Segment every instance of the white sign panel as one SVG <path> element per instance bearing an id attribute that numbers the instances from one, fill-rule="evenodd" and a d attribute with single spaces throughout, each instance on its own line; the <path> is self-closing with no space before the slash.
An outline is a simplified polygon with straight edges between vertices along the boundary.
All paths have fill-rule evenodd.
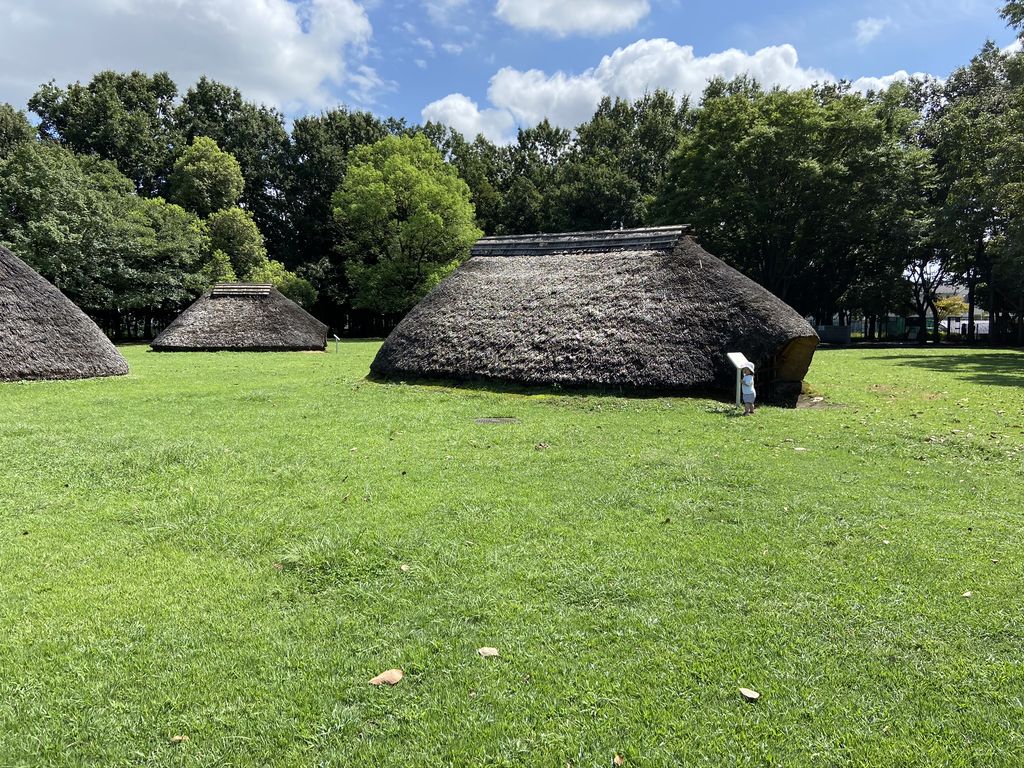
<path id="1" fill-rule="evenodd" d="M 734 366 L 736 370 L 736 406 L 741 407 L 741 401 L 742 373 L 743 368 L 749 367 L 753 369 L 753 364 L 747 359 L 743 353 L 737 352 L 727 353 L 727 357 Z"/>

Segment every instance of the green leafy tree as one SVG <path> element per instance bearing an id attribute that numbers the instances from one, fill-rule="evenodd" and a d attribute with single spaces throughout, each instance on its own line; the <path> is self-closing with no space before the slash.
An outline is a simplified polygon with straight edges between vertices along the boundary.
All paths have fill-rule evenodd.
<path id="1" fill-rule="evenodd" d="M 545 221 L 545 196 L 532 180 L 525 176 L 515 176 L 511 181 L 502 199 L 499 230 L 499 234 L 525 234 L 541 232 Z"/>
<path id="2" fill-rule="evenodd" d="M 943 86 L 933 96 L 924 133 L 925 140 L 933 150 L 938 174 L 938 209 L 935 238 L 941 243 L 949 273 L 967 284 L 970 309 L 968 337 L 974 337 L 974 307 L 983 301 L 993 310 L 998 301 L 993 247 L 1006 231 L 1009 224 L 1006 195 L 1007 185 L 1016 183 L 1014 169 L 1020 169 L 1019 153 L 1015 148 L 1022 138 L 1010 121 L 1014 96 L 1008 57 L 990 42 L 968 65 L 953 72 Z M 979 287 L 984 287 L 984 296 L 979 295 Z"/>
<path id="3" fill-rule="evenodd" d="M 194 214 L 161 198 L 142 198 L 128 197 L 129 204 L 127 215 L 120 221 L 121 243 L 116 252 L 117 267 L 111 287 L 120 311 L 133 311 L 144 319 L 143 335 L 152 337 L 152 320 L 156 317 L 166 320 L 191 301 L 206 287 L 204 272 L 209 263 L 209 238 L 204 223 Z"/>
<path id="4" fill-rule="evenodd" d="M 116 267 L 114 259 L 119 217 L 129 208 L 123 199 L 132 186 L 128 181 L 121 195 L 104 194 L 70 150 L 48 142 L 22 144 L 0 166 L 0 240 L 85 309 L 108 308 L 115 300 L 110 287 Z"/>
<path id="5" fill-rule="evenodd" d="M 1010 27 L 1017 31 L 1019 35 L 1024 35 L 1024 0 L 1010 0 L 1001 8 L 1001 15 Z"/>
<path id="6" fill-rule="evenodd" d="M 287 177 L 287 201 L 290 219 L 297 235 L 290 244 L 288 254 L 293 263 L 319 258 L 332 253 L 338 244 L 337 230 L 332 219 L 331 198 L 344 179 L 350 153 L 358 146 L 379 141 L 389 134 L 386 124 L 368 112 L 352 112 L 340 107 L 320 115 L 298 118 L 293 125 L 288 154 Z"/>
<path id="7" fill-rule="evenodd" d="M 916 113 L 899 99 L 868 99 L 836 86 L 792 92 L 779 90 L 764 92 L 749 80 L 711 83 L 690 131 L 685 132 L 671 164 L 656 216 L 662 223 L 694 223 L 709 249 L 805 313 L 827 320 L 849 300 L 851 290 L 865 275 L 885 274 L 897 282 L 919 243 L 927 185 L 928 153 L 914 142 Z"/>
<path id="8" fill-rule="evenodd" d="M 1002 343 L 1024 344 L 1024 128 L 1024 57 L 1018 54 L 1007 59 L 1008 84 L 1011 90 L 1006 112 L 1003 117 L 1004 129 L 995 150 L 993 181 L 998 185 L 997 202 L 1001 214 L 998 227 L 994 228 L 987 246 L 991 262 L 986 305 L 994 322 L 989 335 Z"/>
<path id="9" fill-rule="evenodd" d="M 63 89 L 52 82 L 39 88 L 29 101 L 27 106 L 40 117 L 39 131 L 45 137 L 58 142 L 81 154 L 91 154 L 115 162 L 119 170 L 133 181 L 139 191 L 148 195 L 161 194 L 171 165 L 174 147 L 179 141 L 173 120 L 174 104 L 177 97 L 177 86 L 166 72 L 150 76 L 138 71 L 127 74 L 105 71 L 94 76 L 86 86 L 76 82 Z"/>
<path id="10" fill-rule="evenodd" d="M 952 317 L 960 317 L 965 315 L 969 309 L 967 303 L 961 296 L 950 296 L 939 299 L 935 302 L 938 313 L 939 319 L 946 319 Z"/>
<path id="11" fill-rule="evenodd" d="M 459 132 L 439 124 L 428 122 L 421 130 L 426 135 L 469 186 L 478 224 L 486 234 L 494 234 L 501 230 L 502 221 L 503 189 L 507 188 L 510 174 L 509 153 L 480 134 L 470 141 Z"/>
<path id="12" fill-rule="evenodd" d="M 222 252 L 227 255 L 233 271 L 241 280 L 249 280 L 255 272 L 266 265 L 268 257 L 262 234 L 257 226 L 251 213 L 238 207 L 232 207 L 217 211 L 210 215 L 207 220 L 212 250 Z"/>
<path id="13" fill-rule="evenodd" d="M 0 162 L 0 240 L 66 293 L 77 304 L 98 318 L 113 335 L 127 333 L 129 324 L 139 322 L 138 334 L 156 317 L 164 317 L 176 311 L 201 291 L 202 283 L 197 277 L 208 261 L 209 243 L 204 223 L 193 214 L 159 199 L 139 198 L 132 183 L 109 161 L 80 156 L 52 142 L 28 142 L 18 147 L 8 158 Z"/>
<path id="14" fill-rule="evenodd" d="M 244 179 L 244 188 L 240 198 L 241 205 L 251 212 L 274 253 L 286 252 L 288 243 L 292 236 L 289 230 L 284 196 L 288 134 L 284 126 L 284 116 L 277 110 L 245 100 L 239 90 L 202 76 L 186 93 L 174 113 L 175 129 L 189 142 L 200 136 L 212 138 L 219 147 L 237 159 Z"/>
<path id="15" fill-rule="evenodd" d="M 17 147 L 32 140 L 35 132 L 24 113 L 5 103 L 0 103 L 0 159 L 8 156 Z"/>
<path id="16" fill-rule="evenodd" d="M 375 143 L 396 129 L 394 121 L 382 121 L 370 113 L 337 108 L 319 115 L 297 118 L 293 124 L 287 156 L 285 194 L 290 235 L 278 252 L 279 258 L 288 266 L 302 265 L 304 273 L 312 277 L 319 300 L 316 313 L 338 327 L 344 326 L 349 292 L 339 228 L 333 216 L 331 198 L 344 179 L 350 153 L 359 145 Z"/>
<path id="17" fill-rule="evenodd" d="M 672 95 L 664 91 L 656 91 L 635 101 L 602 99 L 592 119 L 577 127 L 574 145 L 560 166 L 552 208 L 563 216 L 559 229 L 596 229 L 641 226 L 649 220 L 649 209 L 662 186 L 668 169 L 668 159 L 685 131 L 689 113 L 687 101 L 679 105 Z"/>
<path id="18" fill-rule="evenodd" d="M 231 154 L 220 149 L 214 140 L 201 136 L 195 138 L 175 163 L 170 177 L 169 192 L 170 199 L 204 218 L 213 213 L 236 205 L 243 190 L 244 182 L 239 164 Z"/>
<path id="19" fill-rule="evenodd" d="M 522 234 L 566 229 L 565 218 L 556 201 L 560 169 L 573 148 L 572 131 L 552 125 L 546 118 L 533 128 L 518 130 L 516 143 L 509 148 L 507 162 L 508 166 L 509 188 L 503 207 L 501 234 Z M 523 180 L 516 184 L 517 179 Z"/>
<path id="20" fill-rule="evenodd" d="M 346 177 L 334 198 L 335 214 L 344 231 L 349 274 L 354 306 L 388 314 L 404 313 L 469 255 L 469 248 L 482 234 L 475 224 L 469 188 L 424 135 L 385 138 L 375 144 L 354 150 Z"/>
<path id="21" fill-rule="evenodd" d="M 275 260 L 269 260 L 249 275 L 249 279 L 255 282 L 271 283 L 284 295 L 304 307 L 308 308 L 313 306 L 317 299 L 317 292 L 311 282 L 289 271 L 279 262 Z"/>
<path id="22" fill-rule="evenodd" d="M 226 282 L 237 282 L 238 278 L 233 269 L 229 256 L 224 252 L 218 249 L 213 251 L 207 263 L 201 272 L 200 276 L 204 286 L 211 286 L 217 283 Z"/>

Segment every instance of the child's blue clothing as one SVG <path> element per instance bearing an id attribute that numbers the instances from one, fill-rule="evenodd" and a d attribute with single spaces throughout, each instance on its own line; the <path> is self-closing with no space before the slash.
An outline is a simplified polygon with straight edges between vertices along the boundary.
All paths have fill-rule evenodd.
<path id="1" fill-rule="evenodd" d="M 743 398 L 742 398 L 745 403 L 751 403 L 755 401 L 756 395 L 756 390 L 754 384 L 754 376 L 749 374 L 742 376 L 742 385 L 741 390 Z"/>

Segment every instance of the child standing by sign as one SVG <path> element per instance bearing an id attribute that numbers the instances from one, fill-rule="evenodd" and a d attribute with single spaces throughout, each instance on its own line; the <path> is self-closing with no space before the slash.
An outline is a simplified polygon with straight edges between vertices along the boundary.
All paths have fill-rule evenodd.
<path id="1" fill-rule="evenodd" d="M 741 391 L 744 408 L 744 416 L 749 415 L 753 415 L 754 411 L 756 396 L 756 391 L 754 383 L 754 367 L 753 363 L 748 363 L 742 370 L 742 386 Z"/>

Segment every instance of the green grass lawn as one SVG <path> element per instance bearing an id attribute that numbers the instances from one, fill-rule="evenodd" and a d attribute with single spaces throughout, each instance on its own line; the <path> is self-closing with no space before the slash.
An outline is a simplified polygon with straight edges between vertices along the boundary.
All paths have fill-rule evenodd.
<path id="1" fill-rule="evenodd" d="M 498 392 L 375 383 L 363 379 L 378 344 L 352 342 L 329 354 L 158 354 L 130 346 L 128 378 L 59 383 L 0 384 L 0 766 L 608 766 L 618 753 L 628 765 L 1011 766 L 1024 760 L 1024 353 L 948 350 L 825 351 L 817 355 L 808 382 L 835 407 L 791 411 L 766 408 L 748 420 L 712 400 Z M 373 688 L 366 681 L 393 666 L 407 674 L 394 688 Z M 739 685 L 762 692 L 756 705 L 740 698 Z M 500 648 L 497 660 L 478 657 L 481 645 Z M 478 424 L 479 417 L 512 417 L 516 423 Z"/>

